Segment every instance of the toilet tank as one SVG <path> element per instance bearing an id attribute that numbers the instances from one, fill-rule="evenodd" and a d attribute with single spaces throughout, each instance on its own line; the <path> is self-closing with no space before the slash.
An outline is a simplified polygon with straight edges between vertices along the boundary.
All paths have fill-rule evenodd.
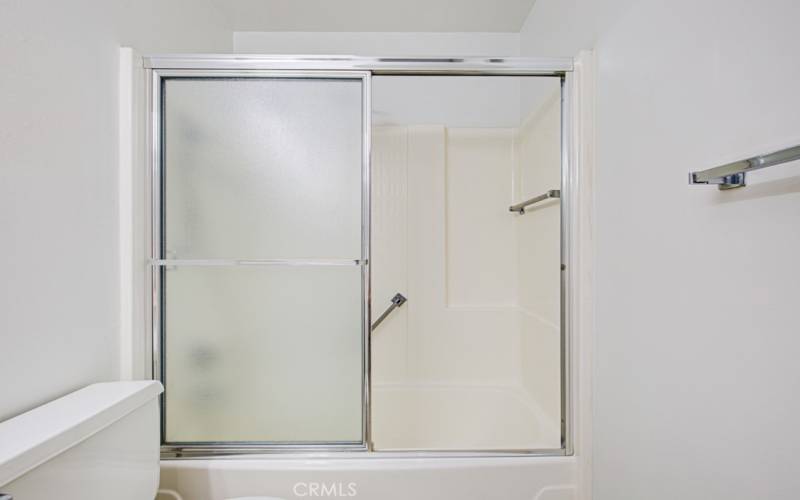
<path id="1" fill-rule="evenodd" d="M 151 500 L 155 497 L 159 480 L 159 424 L 158 395 L 164 390 L 158 381 L 131 381 L 94 384 L 11 419 L 0 423 L 0 499 L 4 493 L 17 500 Z"/>

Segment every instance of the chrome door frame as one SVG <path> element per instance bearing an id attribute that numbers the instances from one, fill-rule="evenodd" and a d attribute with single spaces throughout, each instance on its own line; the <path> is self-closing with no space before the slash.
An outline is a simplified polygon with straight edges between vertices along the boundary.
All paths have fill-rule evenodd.
<path id="1" fill-rule="evenodd" d="M 313 453 L 335 458 L 338 452 L 371 451 L 370 348 L 370 199 L 371 77 L 378 75 L 413 76 L 498 76 L 559 77 L 561 84 L 560 106 L 561 126 L 561 291 L 561 448 L 530 450 L 475 450 L 441 451 L 416 450 L 378 453 L 382 456 L 404 457 L 569 456 L 574 455 L 574 423 L 573 406 L 574 388 L 572 303 L 574 295 L 573 254 L 571 247 L 573 239 L 574 190 L 577 179 L 571 156 L 574 149 L 572 115 L 574 62 L 572 58 L 522 58 L 365 57 L 310 55 L 281 56 L 265 55 L 200 54 L 196 55 L 146 55 L 143 60 L 149 83 L 147 101 L 150 114 L 147 124 L 150 200 L 150 245 L 151 269 L 148 286 L 151 294 L 147 322 L 150 331 L 147 336 L 152 355 L 152 378 L 163 381 L 160 273 L 164 262 L 161 257 L 162 215 L 161 207 L 162 79 L 172 77 L 218 78 L 233 77 L 360 78 L 362 82 L 363 143 L 362 174 L 362 267 L 363 312 L 362 325 L 364 351 L 362 355 L 363 382 L 362 443 L 195 443 L 174 445 L 164 444 L 164 413 L 162 409 L 162 454 L 163 458 L 272 453 Z M 161 396 L 163 405 L 167 389 Z"/>

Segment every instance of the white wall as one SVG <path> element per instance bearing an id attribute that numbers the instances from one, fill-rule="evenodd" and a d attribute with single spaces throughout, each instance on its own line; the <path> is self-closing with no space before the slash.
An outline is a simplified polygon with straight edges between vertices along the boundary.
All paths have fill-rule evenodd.
<path id="1" fill-rule="evenodd" d="M 522 35 L 522 54 L 566 55 L 595 44 L 598 71 L 596 197 L 596 352 L 594 438 L 594 496 L 600 500 L 641 499 L 784 499 L 797 498 L 800 438 L 797 431 L 800 337 L 796 315 L 800 276 L 796 259 L 800 245 L 800 164 L 789 165 L 751 174 L 747 188 L 730 192 L 686 184 L 687 172 L 770 150 L 800 139 L 797 51 L 800 39 L 794 24 L 800 13 L 800 4 L 792 0 L 761 2 L 710 0 L 647 0 L 633 3 L 576 1 L 538 0 Z M 607 7 L 618 14 L 610 21 L 597 17 Z"/>
<path id="2" fill-rule="evenodd" d="M 478 33 L 397 32 L 258 32 L 238 31 L 233 34 L 234 51 L 238 53 L 295 54 L 329 54 L 371 56 L 509 56 L 517 55 L 519 51 L 519 34 L 515 32 Z"/>
<path id="3" fill-rule="evenodd" d="M 172 0 L 168 1 L 83 0 L 70 2 L 3 0 L 0 4 L 0 57 L 5 71 L 0 83 L 0 226 L 3 243 L 0 247 L 0 350 L 3 354 L 0 364 L 0 421 L 92 382 L 116 379 L 118 319 L 117 202 L 117 90 L 119 45 L 129 45 L 143 51 L 229 51 L 231 46 L 229 22 L 207 1 Z"/>
<path id="4" fill-rule="evenodd" d="M 537 0 L 534 5 L 519 34 L 520 46 L 520 57 L 575 57 L 580 50 L 591 49 L 600 34 L 617 20 L 619 12 L 633 0 Z M 534 112 L 545 104 L 550 92 L 535 81 L 524 82 L 521 91 L 521 108 L 524 116 Z"/>

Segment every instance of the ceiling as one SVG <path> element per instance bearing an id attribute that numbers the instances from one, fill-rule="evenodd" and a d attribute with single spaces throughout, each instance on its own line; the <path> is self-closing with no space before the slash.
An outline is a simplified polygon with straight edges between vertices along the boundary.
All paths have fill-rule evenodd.
<path id="1" fill-rule="evenodd" d="M 519 32 L 535 0 L 215 0 L 234 22 L 234 31 L 305 31 L 408 32 Z"/>

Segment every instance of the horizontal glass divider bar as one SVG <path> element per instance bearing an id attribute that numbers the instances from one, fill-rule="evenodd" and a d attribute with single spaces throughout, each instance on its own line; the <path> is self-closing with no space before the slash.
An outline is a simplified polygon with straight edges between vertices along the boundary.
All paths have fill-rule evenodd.
<path id="1" fill-rule="evenodd" d="M 369 262 L 365 259 L 153 259 L 150 264 L 157 267 L 208 266 L 223 266 L 227 267 L 244 266 L 330 266 L 357 267 L 366 265 Z"/>

